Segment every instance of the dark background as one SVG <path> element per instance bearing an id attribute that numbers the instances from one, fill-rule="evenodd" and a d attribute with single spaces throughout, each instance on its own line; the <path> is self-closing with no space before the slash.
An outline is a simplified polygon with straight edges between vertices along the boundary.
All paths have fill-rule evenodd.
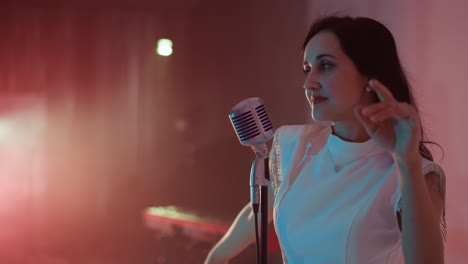
<path id="1" fill-rule="evenodd" d="M 309 110 L 303 96 L 300 46 L 307 30 L 306 15 L 306 1 L 227 1 L 197 0 L 169 2 L 140 0 L 136 1 L 87 1 L 30 1 L 6 2 L 0 13 L 0 91 L 3 101 L 0 113 L 0 123 L 16 132 L 0 137 L 2 150 L 1 179 L 0 262 L 5 263 L 156 263 L 165 256 L 169 263 L 198 263 L 211 243 L 197 243 L 184 236 L 158 241 L 158 232 L 145 227 L 142 216 L 144 209 L 150 206 L 176 206 L 189 213 L 229 224 L 249 199 L 248 176 L 254 152 L 239 144 L 228 118 L 231 107 L 247 97 L 261 97 L 265 103 L 275 127 L 306 122 Z M 157 40 L 164 37 L 174 41 L 174 54 L 168 58 L 159 56 L 153 51 Z M 251 248 L 243 258 L 253 262 Z"/>

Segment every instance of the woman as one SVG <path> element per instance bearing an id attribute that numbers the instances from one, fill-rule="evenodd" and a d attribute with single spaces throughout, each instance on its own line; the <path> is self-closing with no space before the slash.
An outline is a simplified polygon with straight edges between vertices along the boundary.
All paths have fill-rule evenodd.
<path id="1" fill-rule="evenodd" d="M 441 167 L 434 163 L 431 153 L 424 145 L 422 129 L 417 107 L 412 96 L 410 87 L 398 58 L 395 42 L 389 30 L 377 21 L 368 18 L 329 17 L 317 20 L 312 26 L 303 44 L 305 81 L 304 86 L 306 96 L 311 106 L 314 120 L 323 121 L 308 125 L 282 127 L 276 131 L 272 147 L 270 165 L 272 180 L 269 220 L 274 220 L 285 263 L 400 263 L 404 257 L 404 263 L 443 263 L 443 236 L 445 232 L 445 176 Z M 228 232 L 211 251 L 205 263 L 224 263 L 255 240 L 250 206 L 248 204 L 239 214 Z"/>

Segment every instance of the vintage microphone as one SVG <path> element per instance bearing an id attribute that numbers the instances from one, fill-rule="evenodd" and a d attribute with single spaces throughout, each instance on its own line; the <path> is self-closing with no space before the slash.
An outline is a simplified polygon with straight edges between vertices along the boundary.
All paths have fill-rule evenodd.
<path id="1" fill-rule="evenodd" d="M 256 157 L 253 162 L 250 174 L 250 193 L 252 206 L 255 216 L 255 225 L 257 244 L 257 259 L 258 263 L 266 264 L 268 262 L 267 257 L 268 199 L 269 172 L 268 161 L 268 149 L 265 143 L 272 138 L 274 134 L 274 130 L 263 102 L 260 98 L 249 98 L 240 102 L 234 107 L 229 115 L 232 124 L 235 130 L 239 140 L 242 145 L 251 147 L 255 153 Z M 258 237 L 258 227 L 257 220 L 259 201 L 261 206 L 261 243 L 259 243 Z M 259 251 L 259 244 L 261 245 L 261 254 Z"/>

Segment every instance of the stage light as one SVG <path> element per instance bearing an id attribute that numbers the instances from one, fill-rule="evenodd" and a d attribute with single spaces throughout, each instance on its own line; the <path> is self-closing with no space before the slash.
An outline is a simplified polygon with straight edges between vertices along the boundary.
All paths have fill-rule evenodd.
<path id="1" fill-rule="evenodd" d="M 172 50 L 173 44 L 173 43 L 171 40 L 167 39 L 160 39 L 158 42 L 156 51 L 158 55 L 163 56 L 170 56 L 173 52 L 173 48 Z"/>

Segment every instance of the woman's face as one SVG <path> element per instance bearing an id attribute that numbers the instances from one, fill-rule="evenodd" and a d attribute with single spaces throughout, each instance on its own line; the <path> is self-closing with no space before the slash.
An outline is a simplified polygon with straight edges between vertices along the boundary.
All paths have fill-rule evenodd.
<path id="1" fill-rule="evenodd" d="M 344 52 L 341 47 L 338 39 L 334 33 L 328 32 L 319 32 L 310 40 L 305 49 L 303 66 L 306 77 L 304 84 L 305 93 L 312 109 L 312 115 L 315 120 L 322 121 L 343 121 L 356 119 L 353 112 L 353 108 L 358 104 L 367 104 L 372 101 L 372 96 L 364 91 L 366 87 L 369 79 L 358 71 L 354 63 Z"/>

